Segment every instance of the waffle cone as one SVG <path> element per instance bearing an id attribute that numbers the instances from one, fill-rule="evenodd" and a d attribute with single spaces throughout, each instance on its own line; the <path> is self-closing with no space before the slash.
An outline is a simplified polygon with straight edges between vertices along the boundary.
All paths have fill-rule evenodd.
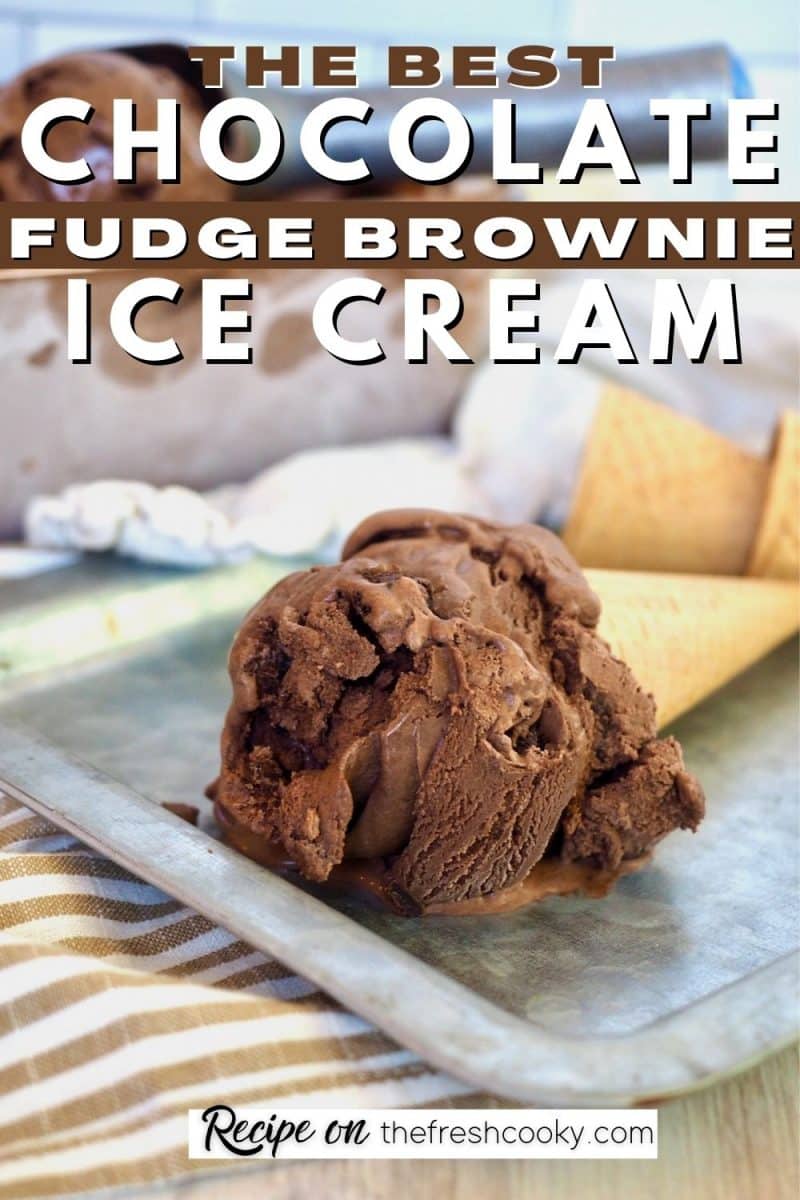
<path id="1" fill-rule="evenodd" d="M 748 566 L 748 574 L 762 577 L 779 578 L 797 581 L 800 577 L 800 415 L 794 411 L 786 411 L 781 418 L 771 452 L 769 477 L 761 516 Z"/>
<path id="2" fill-rule="evenodd" d="M 616 655 L 628 663 L 639 682 L 656 697 L 659 727 L 669 723 L 788 638 L 800 625 L 800 589 L 793 583 L 768 580 L 601 570 L 589 570 L 586 575 L 603 603 L 599 630 Z"/>
<path id="3" fill-rule="evenodd" d="M 602 395 L 589 438 L 569 519 L 561 536 L 583 566 L 718 575 L 744 574 L 758 525 L 767 484 L 768 464 L 697 422 L 628 390 L 609 386 Z"/>

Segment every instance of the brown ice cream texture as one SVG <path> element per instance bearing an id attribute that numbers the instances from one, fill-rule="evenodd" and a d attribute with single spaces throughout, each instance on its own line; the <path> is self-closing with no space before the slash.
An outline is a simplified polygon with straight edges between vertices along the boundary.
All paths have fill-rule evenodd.
<path id="1" fill-rule="evenodd" d="M 0 200 L 9 202 L 67 200 L 79 201 L 166 200 L 221 200 L 233 195 L 232 185 L 219 179 L 204 163 L 198 147 L 198 131 L 205 112 L 199 92 L 168 67 L 143 62 L 130 55 L 110 50 L 67 54 L 32 66 L 0 88 Z M 180 103 L 180 181 L 161 184 L 156 175 L 156 154 L 144 151 L 136 156 L 137 181 L 132 184 L 117 183 L 112 176 L 112 104 L 116 97 L 135 101 L 137 128 L 156 129 L 158 98 L 174 98 Z M 20 140 L 23 124 L 33 109 L 49 100 L 66 96 L 86 100 L 95 110 L 89 123 L 69 119 L 52 126 L 45 143 L 50 155 L 65 162 L 84 157 L 93 171 L 94 179 L 74 186 L 52 182 L 36 172 L 23 157 Z"/>
<path id="2" fill-rule="evenodd" d="M 222 735 L 222 772 L 213 790 L 218 816 L 230 842 L 260 861 L 291 868 L 312 882 L 365 886 L 402 913 L 468 912 L 510 908 L 550 893 L 604 894 L 619 876 L 646 863 L 655 843 L 675 828 L 695 829 L 704 811 L 701 787 L 686 770 L 677 741 L 656 736 L 655 702 L 595 631 L 601 607 L 571 555 L 555 535 L 537 525 L 501 526 L 473 518 L 429 511 L 406 510 L 375 514 L 351 533 L 339 564 L 300 571 L 281 580 L 248 614 L 234 642 L 229 665 L 234 694 Z"/>

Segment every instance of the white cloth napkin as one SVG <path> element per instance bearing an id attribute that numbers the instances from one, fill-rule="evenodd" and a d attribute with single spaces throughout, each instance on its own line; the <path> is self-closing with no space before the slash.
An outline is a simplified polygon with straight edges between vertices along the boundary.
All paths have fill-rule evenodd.
<path id="1" fill-rule="evenodd" d="M 765 450 L 779 410 L 796 402 L 799 362 L 795 318 L 800 290 L 795 272 L 752 272 L 740 274 L 738 293 L 744 362 L 726 366 L 711 356 L 702 366 L 689 363 L 679 352 L 671 365 L 640 364 L 614 367 L 606 351 L 588 351 L 577 366 L 554 365 L 552 351 L 581 281 L 578 272 L 563 273 L 543 285 L 539 365 L 483 365 L 474 371 L 455 416 L 450 438 L 391 439 L 373 444 L 305 451 L 271 467 L 248 483 L 201 494 L 179 487 L 158 488 L 140 482 L 113 480 L 74 485 L 57 496 L 34 498 L 27 511 L 26 534 L 31 546 L 113 551 L 147 561 L 197 567 L 236 561 L 256 553 L 334 558 L 349 530 L 367 513 L 405 505 L 466 511 L 505 521 L 538 520 L 559 529 L 568 515 L 583 450 L 599 396 L 608 381 L 620 382 L 706 423 L 756 451 Z M 647 347 L 654 273 L 617 273 L 610 283 L 634 347 Z M 707 274 L 686 271 L 682 279 L 690 306 L 698 305 Z"/>

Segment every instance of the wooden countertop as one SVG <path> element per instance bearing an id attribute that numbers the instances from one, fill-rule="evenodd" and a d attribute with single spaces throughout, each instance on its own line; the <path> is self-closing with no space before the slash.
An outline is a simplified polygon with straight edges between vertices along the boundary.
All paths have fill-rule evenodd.
<path id="1" fill-rule="evenodd" d="M 660 1152 L 658 1161 L 507 1161 L 463 1162 L 365 1161 L 287 1164 L 208 1177 L 136 1194 L 166 1200 L 266 1200 L 391 1200 L 424 1196 L 439 1200 L 483 1200 L 491 1195 L 507 1200 L 615 1200 L 622 1195 L 634 1200 L 794 1200 L 800 1192 L 800 1065 L 797 1047 L 792 1047 L 735 1078 L 660 1107 Z"/>

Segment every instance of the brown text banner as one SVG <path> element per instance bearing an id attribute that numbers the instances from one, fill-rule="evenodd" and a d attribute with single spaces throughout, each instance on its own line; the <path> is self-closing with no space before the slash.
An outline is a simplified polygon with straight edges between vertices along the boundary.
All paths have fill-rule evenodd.
<path id="1" fill-rule="evenodd" d="M 800 209 L 799 202 L 715 202 L 449 201 L 369 199 L 323 200 L 318 198 L 288 202 L 170 203 L 0 204 L 0 271 L 131 269 L 150 275 L 187 269 L 213 273 L 249 273 L 264 267 L 351 268 L 365 275 L 378 268 L 432 273 L 439 269 L 475 268 L 541 270 L 560 268 L 587 270 L 637 269 L 796 268 L 794 233 Z"/>

